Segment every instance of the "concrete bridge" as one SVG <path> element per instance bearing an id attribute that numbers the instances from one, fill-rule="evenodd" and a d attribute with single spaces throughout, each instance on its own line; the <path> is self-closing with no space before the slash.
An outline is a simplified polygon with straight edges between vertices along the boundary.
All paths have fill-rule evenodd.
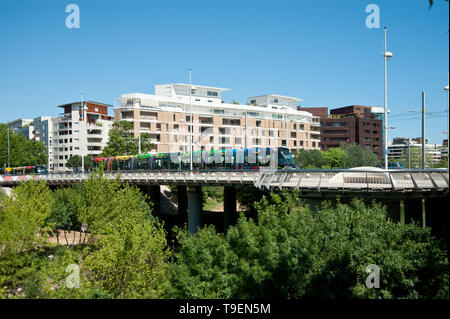
<path id="1" fill-rule="evenodd" d="M 410 215 L 417 215 L 417 206 L 423 206 L 422 199 L 427 199 L 431 210 L 448 204 L 449 179 L 447 170 L 384 170 L 368 168 L 342 170 L 273 170 L 269 169 L 233 171 L 222 170 L 212 171 L 125 171 L 118 173 L 105 173 L 106 178 L 113 179 L 119 177 L 122 182 L 140 187 L 142 191 L 149 194 L 157 211 L 160 204 L 160 185 L 176 185 L 178 189 L 178 213 L 188 217 L 188 227 L 190 231 L 195 232 L 198 226 L 202 226 L 202 199 L 201 185 L 208 185 L 224 186 L 224 229 L 234 223 L 237 217 L 236 206 L 236 185 L 253 185 L 260 189 L 272 190 L 281 189 L 298 189 L 302 198 L 307 198 L 314 204 L 324 199 L 347 198 L 357 197 L 378 199 L 387 205 L 389 211 L 395 215 L 401 221 L 407 220 Z M 55 174 L 16 176 L 0 176 L 0 186 L 14 186 L 29 180 L 43 180 L 50 186 L 63 186 L 73 184 L 89 178 L 89 173 L 53 173 Z M 445 204 L 440 202 L 446 200 Z"/>

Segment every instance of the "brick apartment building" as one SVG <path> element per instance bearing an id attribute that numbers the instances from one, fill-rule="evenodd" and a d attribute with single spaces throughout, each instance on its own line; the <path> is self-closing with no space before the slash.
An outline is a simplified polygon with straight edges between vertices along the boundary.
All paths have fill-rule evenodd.
<path id="1" fill-rule="evenodd" d="M 370 150 L 374 153 L 381 159 L 383 155 L 383 131 L 382 120 L 379 113 L 375 113 L 371 107 L 359 105 L 353 105 L 330 110 L 329 116 L 327 107 L 316 107 L 308 108 L 302 107 L 298 110 L 309 112 L 316 116 L 320 117 L 321 126 L 320 133 L 320 150 L 326 150 L 335 147 L 339 147 L 341 143 L 357 143 L 364 149 Z"/>

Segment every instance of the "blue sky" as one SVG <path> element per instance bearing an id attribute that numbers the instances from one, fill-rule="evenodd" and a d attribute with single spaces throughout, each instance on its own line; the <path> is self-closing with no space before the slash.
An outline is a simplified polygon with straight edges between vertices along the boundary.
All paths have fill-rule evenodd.
<path id="1" fill-rule="evenodd" d="M 121 94 L 134 92 L 153 93 L 155 83 L 188 82 L 188 68 L 192 68 L 192 83 L 229 88 L 223 97 L 225 101 L 245 102 L 246 97 L 271 93 L 294 96 L 302 99 L 304 107 L 323 106 L 333 108 L 354 104 L 383 106 L 384 100 L 384 64 L 381 52 L 384 48 L 384 25 L 388 25 L 388 48 L 394 55 L 388 66 L 388 101 L 392 115 L 389 136 L 421 136 L 421 123 L 419 117 L 402 109 L 420 109 L 421 91 L 426 91 L 428 111 L 447 112 L 447 96 L 443 88 L 446 84 L 449 67 L 449 14 L 448 1 L 436 0 L 430 11 L 428 0 L 364 1 L 355 0 L 341 1 L 302 1 L 204 0 L 176 1 L 130 0 L 126 1 L 76 0 L 3 1 L 0 6 L 0 123 L 22 117 L 31 118 L 42 115 L 56 115 L 61 111 L 54 106 L 79 100 L 82 91 L 87 99 L 111 104 Z M 439 117 L 427 117 L 427 134 L 432 143 L 441 143 L 447 128 L 446 112 Z M 80 29 L 66 29 L 66 6 L 73 3 L 80 7 Z M 380 29 L 367 29 L 365 7 L 373 3 L 380 7 Z"/>

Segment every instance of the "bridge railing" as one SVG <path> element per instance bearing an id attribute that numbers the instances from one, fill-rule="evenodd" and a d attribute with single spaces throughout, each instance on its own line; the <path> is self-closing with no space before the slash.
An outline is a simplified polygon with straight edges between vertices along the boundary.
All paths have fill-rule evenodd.
<path id="1" fill-rule="evenodd" d="M 448 170 L 369 170 L 348 169 L 310 170 L 288 169 L 279 170 L 267 169 L 253 170 L 196 170 L 192 171 L 160 170 L 109 172 L 104 173 L 106 178 L 115 178 L 119 176 L 122 181 L 137 184 L 182 184 L 203 185 L 252 184 L 257 187 L 270 189 L 277 188 L 292 188 L 319 191 L 332 191 L 336 190 L 349 191 L 395 191 L 399 192 L 416 191 L 449 190 Z M 6 175 L 0 175 L 0 185 L 15 185 L 28 180 L 43 180 L 51 185 L 72 184 L 89 178 L 90 173 L 73 172 L 75 173 L 53 173 L 41 175 L 28 175 L 24 176 Z"/>

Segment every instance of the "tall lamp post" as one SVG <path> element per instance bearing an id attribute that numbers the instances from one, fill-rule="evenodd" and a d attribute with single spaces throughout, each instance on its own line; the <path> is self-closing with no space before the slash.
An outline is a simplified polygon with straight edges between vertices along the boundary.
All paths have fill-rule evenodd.
<path id="1" fill-rule="evenodd" d="M 449 127 L 449 108 L 450 102 L 449 91 L 450 73 L 448 73 L 448 83 L 446 87 L 443 89 L 447 91 L 448 99 L 447 103 L 448 101 L 447 108 L 448 106 L 447 123 L 447 151 L 448 173 L 448 175 L 450 171 L 449 148 L 449 138 L 450 134 Z"/>
<path id="2" fill-rule="evenodd" d="M 9 129 L 9 125 L 7 122 L 7 141 L 8 157 L 8 169 L 10 166 L 10 138 Z"/>
<path id="3" fill-rule="evenodd" d="M 191 100 L 192 91 L 191 76 L 191 68 L 189 68 L 189 100 L 190 120 L 190 170 L 193 171 L 193 116 Z"/>
<path id="4" fill-rule="evenodd" d="M 82 130 L 82 132 L 80 140 L 81 144 L 80 147 L 81 155 L 82 169 L 82 173 L 84 173 L 85 172 L 84 167 L 85 169 L 84 160 L 84 155 L 83 153 L 84 149 L 83 144 L 84 140 L 83 136 L 88 133 L 87 132 L 86 121 L 85 111 L 87 111 L 87 107 L 84 106 L 84 95 L 82 92 L 81 97 L 81 102 L 82 118 L 83 124 L 81 127 L 83 128 L 84 125 L 85 129 Z M 87 142 L 87 137 L 86 139 L 86 144 Z"/>
<path id="5" fill-rule="evenodd" d="M 386 34 L 387 30 L 386 26 L 384 27 L 385 43 L 385 49 L 383 53 L 382 53 L 384 57 L 384 107 L 384 133 L 385 137 L 384 146 L 384 151 L 385 169 L 389 168 L 388 167 L 388 144 L 387 123 L 387 114 L 388 110 L 387 103 L 387 62 L 393 55 L 391 52 L 387 51 L 387 43 L 386 38 L 387 38 Z"/>

